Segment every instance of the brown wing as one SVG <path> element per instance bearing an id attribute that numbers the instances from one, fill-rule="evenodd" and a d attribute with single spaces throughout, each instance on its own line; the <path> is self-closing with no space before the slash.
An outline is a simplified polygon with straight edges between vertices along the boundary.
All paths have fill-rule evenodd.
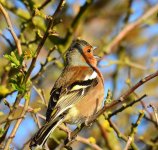
<path id="1" fill-rule="evenodd" d="M 93 72 L 93 70 L 85 67 L 81 68 L 73 67 L 75 68 L 71 68 L 71 72 L 70 73 L 70 68 L 66 68 L 59 78 L 56 82 L 53 89 L 52 89 L 48 107 L 46 115 L 47 121 L 48 121 L 51 119 L 49 118 L 54 119 L 70 108 L 71 108 L 73 104 L 74 104 L 84 96 L 85 96 L 91 86 L 96 86 L 97 82 L 97 78 L 83 81 L 84 78 L 89 74 L 91 75 Z M 67 75 L 65 74 L 68 73 Z"/>

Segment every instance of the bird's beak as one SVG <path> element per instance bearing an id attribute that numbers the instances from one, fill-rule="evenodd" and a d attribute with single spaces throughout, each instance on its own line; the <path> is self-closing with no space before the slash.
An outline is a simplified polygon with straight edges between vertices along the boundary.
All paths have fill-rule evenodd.
<path id="1" fill-rule="evenodd" d="M 97 49 L 96 45 L 95 47 L 94 45 L 92 49 L 93 49 L 93 51 Z"/>
<path id="2" fill-rule="evenodd" d="M 94 55 L 94 57 L 96 60 L 100 60 L 101 57 Z"/>
<path id="3" fill-rule="evenodd" d="M 94 55 L 94 57 L 97 61 L 98 60 L 102 57 L 100 57 L 96 55 Z M 93 51 L 97 49 L 97 47 L 95 46 L 93 46 Z"/>

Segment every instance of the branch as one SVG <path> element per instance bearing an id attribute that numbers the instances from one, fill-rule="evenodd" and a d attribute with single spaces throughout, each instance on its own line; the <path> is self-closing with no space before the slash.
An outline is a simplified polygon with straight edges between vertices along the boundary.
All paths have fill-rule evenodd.
<path id="1" fill-rule="evenodd" d="M 25 116 L 21 117 L 22 116 L 13 118 L 10 119 L 8 118 L 5 120 L 0 121 L 0 124 L 7 123 L 5 122 L 10 122 L 16 120 L 25 118 Z"/>
<path id="2" fill-rule="evenodd" d="M 119 138 L 120 138 L 126 142 L 128 141 L 128 139 L 125 135 L 121 133 L 115 124 L 109 119 L 110 120 L 108 120 L 110 125 L 116 133 L 118 137 Z M 133 142 L 132 141 L 131 146 L 133 149 L 138 149 L 135 143 Z"/>
<path id="3" fill-rule="evenodd" d="M 45 42 L 47 38 L 52 27 L 53 27 L 55 18 L 56 18 L 63 7 L 65 0 L 61 0 L 54 14 L 53 14 L 51 19 L 49 20 L 48 27 L 43 38 L 39 44 L 37 50 L 36 49 L 36 54 L 34 58 L 33 58 L 30 66 L 24 80 L 23 79 L 23 83 L 26 83 L 33 69 L 36 62 L 36 61 L 41 49 Z M 9 114 L 8 117 L 12 116 L 12 115 L 15 111 L 19 104 L 21 99 L 23 98 L 26 92 L 22 94 L 20 93 L 19 93 L 13 105 L 13 109 L 9 111 L 11 112 Z M 8 130 L 11 123 L 12 122 L 7 122 L 4 128 L 5 132 L 1 138 L 0 136 L 0 141 L 1 143 L 4 139 L 6 135 Z M 21 121 L 18 120 L 16 125 L 18 129 L 19 124 L 20 126 Z M 17 128 L 13 129 L 12 133 L 13 131 L 13 135 L 15 131 L 16 132 L 17 129 L 15 129 Z M 8 141 L 9 141 L 7 144 L 11 142 L 10 141 L 11 141 L 13 141 L 9 139 Z M 0 8 L 2 7 L 2 9 L 3 9 L 2 5 L 0 5 L 1 6 Z M 5 146 L 8 147 L 8 146 L 9 145 Z M 3 12 L 5 12 L 4 10 Z"/>
<path id="4" fill-rule="evenodd" d="M 148 10 L 148 11 L 137 20 L 134 22 L 130 23 L 124 27 L 124 28 L 112 41 L 112 42 L 103 49 L 105 53 L 109 53 L 108 54 L 116 50 L 117 47 L 120 43 L 131 31 L 137 27 L 143 22 L 147 19 L 152 15 L 158 11 L 158 4 L 156 5 Z"/>
<path id="5" fill-rule="evenodd" d="M 35 113 L 33 108 L 30 106 L 28 106 L 27 112 L 33 113 L 39 117 L 44 120 L 46 120 L 46 117 L 39 113 Z M 18 104 L 20 105 L 18 106 L 23 108 L 25 106 L 21 104 Z"/>
<path id="6" fill-rule="evenodd" d="M 103 149 L 94 143 L 91 143 L 90 140 L 80 136 L 77 136 L 76 139 L 76 141 L 86 144 L 93 148 L 95 150 L 103 150 Z"/>
<path id="7" fill-rule="evenodd" d="M 131 12 L 133 0 L 128 0 L 127 13 L 124 19 L 124 23 L 127 24 L 128 23 L 132 10 Z"/>
<path id="8" fill-rule="evenodd" d="M 96 144 L 91 142 L 89 139 L 82 137 L 78 135 L 74 138 L 76 139 L 72 139 L 82 143 L 86 144 L 93 148 L 95 150 L 104 150 Z M 59 128 L 60 129 L 68 134 L 68 135 L 71 134 L 72 131 L 68 128 L 66 126 L 64 127 L 60 125 Z"/>
<path id="9" fill-rule="evenodd" d="M 108 118 L 110 118 L 115 115 L 116 115 L 120 112 L 121 112 L 127 108 L 130 107 L 136 103 L 140 101 L 148 95 L 145 94 L 139 98 L 138 99 L 133 101 L 130 103 L 126 105 L 127 104 L 123 105 L 122 106 L 122 107 L 116 110 L 112 113 L 108 115 Z"/>
<path id="10" fill-rule="evenodd" d="M 154 113 L 156 121 L 157 127 L 158 125 L 158 113 L 157 109 L 154 105 L 150 104 L 149 107 L 151 107 Z"/>
<path id="11" fill-rule="evenodd" d="M 103 138 L 104 138 L 104 140 L 108 149 L 112 149 L 111 145 L 110 144 L 110 140 L 108 138 L 108 134 L 105 128 L 102 123 L 97 120 L 96 122 L 99 128 Z"/>
<path id="12" fill-rule="evenodd" d="M 141 110 L 137 120 L 135 124 L 132 124 L 131 132 L 126 145 L 124 149 L 124 150 L 128 150 L 129 148 L 129 147 L 133 141 L 134 139 L 134 135 L 135 135 L 137 130 L 136 130 L 138 126 L 141 122 L 142 119 L 144 115 L 144 111 L 142 109 L 142 112 Z"/>
<path id="13" fill-rule="evenodd" d="M 40 7 L 38 7 L 39 10 L 43 9 L 50 1 L 51 3 L 51 0 L 45 0 Z"/>
<path id="14" fill-rule="evenodd" d="M 141 103 L 143 109 L 147 112 L 148 116 L 145 114 L 144 115 L 144 119 L 148 120 L 149 121 L 154 124 L 156 128 L 158 128 L 158 124 L 155 120 L 154 122 L 153 114 L 152 116 L 151 112 L 149 112 L 144 102 L 143 101 L 139 102 Z M 131 88 L 131 78 L 130 69 L 128 73 L 128 78 L 126 82 L 129 87 Z M 136 92 L 133 92 L 133 94 L 134 94 L 136 98 L 140 98 L 139 97 Z M 156 115 L 155 116 L 156 118 Z"/>
<path id="15" fill-rule="evenodd" d="M 102 150 L 102 148 L 100 148 L 97 144 L 93 143 L 90 142 L 90 140 L 85 138 L 78 135 L 75 137 L 75 139 L 76 141 L 84 143 L 88 145 L 96 150 Z M 71 132 L 70 129 L 69 130 L 66 126 L 64 127 L 61 125 L 59 125 L 59 129 L 60 129 L 65 132 L 69 134 Z M 39 117 L 44 120 L 46 119 L 44 116 L 38 113 L 34 114 L 37 116 L 35 117 Z M 27 112 L 29 112 L 34 113 L 34 109 L 29 106 L 28 105 Z M 19 105 L 21 107 L 25 107 L 23 105 Z"/>
<path id="16" fill-rule="evenodd" d="M 158 71 L 156 71 L 156 72 L 150 75 L 149 75 L 143 79 L 141 80 L 128 90 L 123 94 L 121 95 L 119 99 L 114 101 L 111 103 L 106 105 L 99 111 L 98 112 L 98 113 L 93 116 L 89 121 L 89 123 L 93 122 L 97 117 L 103 114 L 106 110 L 115 106 L 125 101 L 126 101 L 127 97 L 139 87 L 148 81 L 158 76 Z"/>
<path id="17" fill-rule="evenodd" d="M 32 117 L 40 130 L 41 126 L 41 125 L 38 115 L 34 114 L 30 114 L 32 115 Z"/>
<path id="18" fill-rule="evenodd" d="M 12 107 L 12 110 L 11 108 L 8 116 L 8 118 L 10 118 L 12 117 L 12 113 L 13 115 L 14 113 L 18 107 L 19 104 L 21 99 L 24 97 L 24 94 L 19 95 L 17 96 L 15 101 Z M 9 122 L 8 120 L 4 127 L 4 133 L 0 138 L 0 143 L 3 141 L 6 136 L 8 130 L 11 124 L 10 120 Z"/>
<path id="19" fill-rule="evenodd" d="M 13 28 L 10 18 L 8 14 L 2 5 L 1 3 L 0 6 L 0 10 L 4 16 L 6 21 L 8 25 L 9 30 L 11 33 L 14 39 L 15 43 L 17 47 L 17 48 L 18 53 L 21 57 L 22 53 L 21 43 L 14 31 Z"/>
<path id="20" fill-rule="evenodd" d="M 45 98 L 42 94 L 41 92 L 42 90 L 41 89 L 37 89 L 35 85 L 33 85 L 33 89 L 34 89 L 41 99 L 43 103 L 43 105 L 44 103 L 47 108 L 47 102 Z"/>
<path id="21" fill-rule="evenodd" d="M 128 91 L 121 95 L 121 97 L 119 99 L 122 101 L 126 98 L 132 93 L 139 87 L 150 80 L 158 76 L 158 71 L 156 71 L 156 72 L 152 74 L 147 76 L 141 80 L 136 84 L 128 90 Z"/>
<path id="22" fill-rule="evenodd" d="M 80 131 L 85 127 L 85 124 L 83 123 L 79 126 L 81 127 L 77 127 L 72 133 L 71 131 L 71 136 L 68 136 L 64 141 L 64 147 L 68 147 L 72 144 L 72 140 L 75 139 L 75 138 Z"/>
<path id="23" fill-rule="evenodd" d="M 20 116 L 22 118 L 17 119 L 17 122 L 16 122 L 10 135 L 6 142 L 4 149 L 4 150 L 8 150 L 11 143 L 13 139 L 14 138 L 17 131 L 26 113 L 29 105 L 29 99 L 25 99 L 25 102 L 23 110 Z"/>
<path id="24" fill-rule="evenodd" d="M 93 122 L 108 109 L 113 107 L 125 101 L 126 101 L 127 97 L 139 87 L 148 81 L 152 79 L 157 76 L 158 76 L 158 71 L 156 71 L 156 72 L 148 76 L 141 80 L 126 92 L 121 96 L 120 96 L 119 100 L 117 100 L 109 104 L 107 104 L 97 113 L 88 120 L 87 124 L 91 124 Z M 124 109 L 130 106 L 139 101 L 147 95 L 144 95 L 137 100 L 132 102 L 126 107 L 122 106 L 124 107 L 120 109 Z M 75 129 L 77 130 L 73 132 L 71 132 L 75 135 L 76 135 L 76 131 L 77 131 L 77 134 L 80 130 L 81 132 L 81 129 L 85 126 L 83 123 L 82 128 L 78 129 Z M 69 145 L 70 142 L 66 140 L 65 141 L 65 145 Z M 114 114 L 117 113 L 119 112 L 114 112 Z"/>
<path id="25" fill-rule="evenodd" d="M 110 125 L 116 133 L 118 137 L 119 138 L 120 138 L 125 141 L 127 141 L 127 137 L 123 134 L 122 134 L 114 123 L 109 119 L 108 120 Z"/>
<path id="26" fill-rule="evenodd" d="M 6 41 L 13 50 L 15 47 L 11 42 L 10 39 L 9 39 L 4 35 L 3 34 L 1 31 L 0 34 Z"/>
<path id="27" fill-rule="evenodd" d="M 150 122 L 154 124 L 153 125 L 156 127 L 154 128 L 158 128 L 157 122 L 153 120 L 153 119 L 148 117 L 145 115 L 144 114 L 144 119 L 145 119 Z"/>
<path id="28" fill-rule="evenodd" d="M 32 60 L 31 64 L 27 72 L 26 76 L 24 80 L 24 83 L 27 81 L 30 76 L 31 73 L 34 68 L 37 58 L 46 40 L 49 35 L 50 29 L 51 31 L 53 27 L 55 22 L 56 17 L 58 16 L 62 9 L 65 3 L 65 0 L 60 0 L 59 4 L 56 10 L 52 16 L 51 17 L 50 21 L 49 21 L 47 29 L 43 37 L 36 50 L 36 53 L 33 59 Z"/>

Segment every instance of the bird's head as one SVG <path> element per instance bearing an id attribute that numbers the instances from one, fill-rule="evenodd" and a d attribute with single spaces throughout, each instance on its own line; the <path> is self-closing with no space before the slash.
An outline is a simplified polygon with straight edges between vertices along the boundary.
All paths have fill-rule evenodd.
<path id="1" fill-rule="evenodd" d="M 84 40 L 80 40 L 76 39 L 78 40 L 73 41 L 71 45 L 66 54 L 66 58 L 67 64 L 75 66 L 86 66 L 90 65 L 95 67 L 97 64 L 97 60 L 95 55 L 94 57 L 93 51 L 96 47 L 91 46 L 89 43 Z"/>

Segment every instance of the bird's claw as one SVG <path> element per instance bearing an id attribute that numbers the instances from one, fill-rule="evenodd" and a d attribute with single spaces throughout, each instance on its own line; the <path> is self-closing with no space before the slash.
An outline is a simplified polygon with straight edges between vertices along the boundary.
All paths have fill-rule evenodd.
<path id="1" fill-rule="evenodd" d="M 89 127 L 92 126 L 92 123 L 89 123 L 89 120 L 86 120 L 85 122 L 85 126 Z"/>

